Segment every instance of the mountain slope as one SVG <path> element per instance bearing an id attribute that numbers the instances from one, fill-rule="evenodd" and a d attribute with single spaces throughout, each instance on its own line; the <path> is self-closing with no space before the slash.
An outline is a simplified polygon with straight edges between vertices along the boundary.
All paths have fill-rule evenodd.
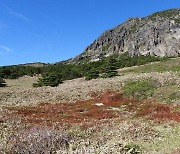
<path id="1" fill-rule="evenodd" d="M 101 59 L 102 57 L 111 55 L 115 53 L 119 53 L 119 54 L 127 52 L 132 56 L 137 55 L 149 55 L 162 57 L 167 56 L 178 56 L 180 53 L 180 9 L 172 9 L 161 12 L 157 12 L 147 17 L 141 18 L 131 18 L 122 24 L 118 26 L 103 33 L 100 37 L 87 47 L 83 53 L 72 59 L 68 62 L 77 62 L 83 60 L 91 61 L 95 61 Z"/>

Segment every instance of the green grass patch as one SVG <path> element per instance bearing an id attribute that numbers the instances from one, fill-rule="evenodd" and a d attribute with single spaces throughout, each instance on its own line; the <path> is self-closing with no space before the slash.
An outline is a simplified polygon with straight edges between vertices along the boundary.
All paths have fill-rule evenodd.
<path id="1" fill-rule="evenodd" d="M 121 73 L 143 73 L 158 72 L 180 72 L 180 58 L 178 57 L 179 58 L 168 59 L 170 60 L 161 61 L 154 63 L 147 64 L 145 65 L 132 68 L 126 69 L 127 70 L 118 71 Z"/>
<path id="2" fill-rule="evenodd" d="M 148 80 L 145 80 L 141 79 L 143 80 L 133 81 L 128 81 L 123 88 L 124 92 L 124 95 L 129 97 L 133 97 L 139 99 L 145 99 L 149 98 L 154 94 L 156 87 L 154 83 L 152 81 Z"/>

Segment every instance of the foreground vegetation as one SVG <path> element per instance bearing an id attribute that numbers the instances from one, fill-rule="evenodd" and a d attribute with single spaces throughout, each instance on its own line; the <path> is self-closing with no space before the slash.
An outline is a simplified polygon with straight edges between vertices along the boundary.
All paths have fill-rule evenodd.
<path id="1" fill-rule="evenodd" d="M 180 145 L 180 129 L 179 125 L 180 119 L 180 112 L 175 110 L 179 106 L 158 104 L 159 103 L 144 101 L 138 101 L 134 99 L 123 98 L 123 94 L 119 93 L 107 91 L 108 92 L 103 93 L 97 98 L 84 101 L 80 100 L 74 103 L 40 103 L 34 106 L 7 107 L 5 111 L 0 113 L 0 115 L 6 115 L 1 118 L 0 129 L 0 141 L 1 139 L 0 152 L 3 153 L 54 153 L 56 154 L 61 153 L 87 154 L 96 153 L 109 153 L 132 154 L 152 154 L 165 153 L 169 154 L 178 152 Z M 96 102 L 101 102 L 103 106 L 98 106 Z"/>

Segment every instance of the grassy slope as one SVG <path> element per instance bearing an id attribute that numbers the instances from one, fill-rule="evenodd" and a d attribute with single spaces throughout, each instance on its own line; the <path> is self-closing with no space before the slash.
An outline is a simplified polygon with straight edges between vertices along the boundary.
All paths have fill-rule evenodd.
<path id="1" fill-rule="evenodd" d="M 144 81 L 129 81 L 126 85 L 124 89 L 127 96 L 133 96 L 139 99 L 143 98 L 146 99 L 148 98 L 153 99 L 160 102 L 171 103 L 180 103 L 180 83 L 175 80 L 169 81 L 163 84 L 163 85 L 151 79 L 148 79 Z M 178 78 L 180 75 L 180 58 L 172 58 L 171 60 L 165 61 L 157 62 L 140 66 L 130 67 L 131 68 L 126 68 L 119 70 L 119 73 L 123 75 L 132 74 L 143 74 L 156 72 L 160 73 L 164 73 L 164 72 L 172 74 L 172 76 L 176 76 Z"/>
<path id="2" fill-rule="evenodd" d="M 131 67 L 119 70 L 119 73 L 125 74 L 130 73 L 140 73 L 157 72 L 178 72 L 179 75 L 180 71 L 180 57 L 176 58 L 172 58 L 166 61 L 164 61 L 156 62 L 140 66 Z"/>
<path id="3" fill-rule="evenodd" d="M 59 153 L 67 152 L 72 153 L 124 153 L 142 153 L 157 154 L 166 153 L 168 154 L 178 152 L 180 145 L 180 123 L 173 121 L 158 121 L 148 120 L 142 116 L 138 118 L 132 116 L 138 111 L 140 111 L 137 106 L 136 111 L 131 111 L 132 104 L 127 102 L 129 105 L 120 106 L 120 115 L 123 115 L 124 119 L 122 121 L 121 116 L 116 119 L 111 119 L 107 121 L 104 119 L 100 119 L 103 121 L 90 121 L 86 123 L 88 129 L 82 129 L 81 124 L 73 124 L 71 128 L 66 127 L 64 131 L 62 127 L 57 133 L 58 124 L 56 123 L 53 128 L 47 128 L 47 127 L 40 129 L 34 124 L 24 124 L 17 120 L 15 115 L 9 119 L 3 116 L 4 115 L 3 110 L 0 110 L 0 140 L 2 144 L 0 146 L 0 152 L 18 152 L 23 150 L 28 151 L 42 151 L 45 149 L 55 153 L 59 150 Z M 179 86 L 178 78 L 180 74 L 180 58 L 172 59 L 165 62 L 157 62 L 150 64 L 118 70 L 121 75 L 120 79 L 127 76 L 127 80 L 125 79 L 124 89 L 125 94 L 131 97 L 135 97 L 139 99 L 145 99 L 147 98 L 154 99 L 161 103 L 176 103 L 180 100 L 179 95 L 180 86 Z M 23 82 L 26 83 L 26 80 L 22 78 L 20 83 L 16 80 L 6 80 L 9 86 L 6 91 L 18 88 L 23 89 Z M 92 81 L 81 81 L 84 86 L 87 87 L 86 83 L 90 83 L 89 86 L 92 90 L 91 83 L 97 82 L 94 86 L 98 86 L 100 82 L 106 82 L 113 83 L 111 86 L 115 85 L 115 83 L 109 81 L 114 80 L 118 82 L 117 78 L 110 79 L 99 79 Z M 22 109 L 24 110 L 33 111 L 33 115 L 45 113 L 40 110 L 43 106 L 37 111 L 27 107 Z M 139 78 L 131 78 L 131 74 L 138 75 L 142 75 L 143 79 Z M 164 76 L 164 74 L 159 75 L 155 72 L 169 72 L 169 76 Z M 176 111 L 180 112 L 179 105 L 172 106 Z M 30 88 L 31 79 L 34 80 L 33 78 L 28 78 L 28 84 L 25 85 Z M 149 77 L 145 77 L 148 73 L 152 73 Z M 55 145 L 63 146 L 63 148 L 57 147 Z M 48 115 L 52 112 L 48 110 Z M 62 114 L 57 111 L 57 115 Z M 51 142 L 55 146 L 52 148 Z M 153 73 L 155 77 L 151 77 Z M 77 91 L 79 87 L 75 87 Z M 33 146 L 30 145 L 33 141 Z M 64 127 L 61 123 L 60 126 Z M 41 88 L 37 89 L 41 91 Z M 54 90 L 56 89 L 50 88 Z M 47 106 L 43 108 L 49 107 Z M 57 107 L 53 109 L 57 109 Z M 162 114 L 166 114 L 166 112 Z M 41 119 L 42 121 L 43 115 Z"/>

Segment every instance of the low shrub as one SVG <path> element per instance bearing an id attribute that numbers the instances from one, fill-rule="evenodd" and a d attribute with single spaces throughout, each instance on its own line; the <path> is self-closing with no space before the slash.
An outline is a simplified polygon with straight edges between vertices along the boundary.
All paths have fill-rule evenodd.
<path id="1" fill-rule="evenodd" d="M 95 79 L 99 77 L 99 71 L 95 70 L 97 69 L 93 69 L 91 70 L 85 74 L 85 79 L 88 80 Z"/>
<path id="2" fill-rule="evenodd" d="M 10 143 L 8 150 L 9 150 L 7 153 L 19 154 L 24 153 L 24 154 L 29 153 L 33 154 L 48 153 L 57 153 L 57 150 L 59 153 L 68 152 L 69 144 L 71 138 L 70 136 L 65 134 L 62 132 L 47 128 L 32 128 L 29 130 L 25 130 L 14 135 L 10 138 L 9 145 Z"/>
<path id="3" fill-rule="evenodd" d="M 123 147 L 123 151 L 126 153 L 131 154 L 138 154 L 142 153 L 139 146 L 133 143 L 129 143 L 127 144 Z"/>
<path id="4" fill-rule="evenodd" d="M 146 99 L 152 96 L 153 95 L 156 88 L 156 85 L 153 83 L 157 83 L 147 79 L 145 80 L 141 79 L 143 80 L 133 81 L 128 81 L 123 88 L 124 92 L 125 95 L 127 96 L 134 97 L 138 99 Z"/>
<path id="5" fill-rule="evenodd" d="M 37 87 L 48 86 L 54 87 L 57 86 L 62 83 L 62 82 L 61 78 L 59 74 L 51 73 L 52 74 L 47 74 L 45 75 L 36 82 L 38 83 L 33 83 L 33 87 Z"/>

